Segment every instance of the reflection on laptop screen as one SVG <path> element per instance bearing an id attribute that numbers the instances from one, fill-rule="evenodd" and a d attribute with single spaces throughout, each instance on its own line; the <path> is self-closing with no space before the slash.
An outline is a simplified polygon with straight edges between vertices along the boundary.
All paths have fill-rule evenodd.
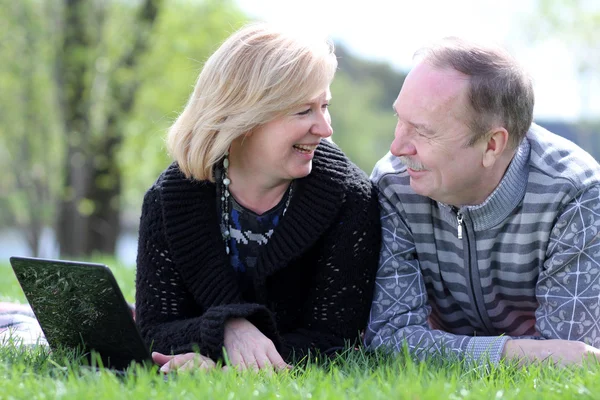
<path id="1" fill-rule="evenodd" d="M 12 257 L 11 261 L 14 271 L 51 347 L 58 348 L 78 349 L 88 352 L 93 349 L 100 354 L 104 365 L 116 368 L 126 368 L 131 361 L 143 362 L 150 359 L 149 353 L 139 334 L 132 317 L 131 312 L 110 270 L 105 265 L 62 261 Z"/>

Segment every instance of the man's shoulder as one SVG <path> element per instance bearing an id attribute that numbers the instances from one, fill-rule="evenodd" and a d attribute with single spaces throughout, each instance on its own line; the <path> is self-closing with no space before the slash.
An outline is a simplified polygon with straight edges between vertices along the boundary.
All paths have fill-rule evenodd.
<path id="1" fill-rule="evenodd" d="M 406 172 L 406 166 L 400 162 L 399 158 L 389 152 L 377 162 L 370 176 L 371 181 L 376 185 L 382 184 L 382 180 L 390 178 L 395 181 L 399 182 L 403 180 L 402 177 L 405 177 L 406 184 L 410 183 L 406 178 L 408 178 L 408 174 Z"/>
<path id="2" fill-rule="evenodd" d="M 536 170 L 552 179 L 566 179 L 576 186 L 581 187 L 600 184 L 600 164 L 586 151 L 576 144 L 569 140 L 553 133 L 538 125 L 533 124 L 527 134 L 527 139 L 531 145 L 530 160 L 530 166 Z"/>
<path id="3" fill-rule="evenodd" d="M 380 194 L 384 196 L 397 210 L 404 209 L 411 212 L 427 213 L 432 201 L 430 198 L 415 193 L 410 184 L 410 177 L 405 166 L 398 157 L 389 153 L 378 161 L 373 170 L 370 179 L 377 188 Z"/>

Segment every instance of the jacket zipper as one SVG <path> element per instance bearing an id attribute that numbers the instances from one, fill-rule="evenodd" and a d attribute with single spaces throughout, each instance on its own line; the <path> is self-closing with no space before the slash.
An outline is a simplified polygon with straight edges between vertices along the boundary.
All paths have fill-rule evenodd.
<path id="1" fill-rule="evenodd" d="M 466 238 L 465 255 L 465 261 L 468 272 L 469 288 L 471 292 L 474 303 L 474 308 L 476 313 L 479 318 L 481 325 L 485 331 L 490 331 L 487 326 L 483 318 L 482 313 L 477 300 L 477 296 L 475 295 L 475 291 L 473 275 L 473 266 L 471 261 L 470 244 L 468 237 Z M 462 213 L 456 209 L 455 209 L 457 221 L 457 235 L 458 239 L 463 240 L 463 223 L 464 217 Z"/>

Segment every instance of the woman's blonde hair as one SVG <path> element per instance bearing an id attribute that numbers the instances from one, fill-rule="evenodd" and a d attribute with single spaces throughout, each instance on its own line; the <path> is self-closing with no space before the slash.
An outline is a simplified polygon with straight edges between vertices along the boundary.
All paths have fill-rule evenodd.
<path id="1" fill-rule="evenodd" d="M 330 84 L 333 79 L 337 65 L 333 44 L 322 38 L 317 40 L 283 31 L 266 23 L 246 25 L 229 37 L 206 62 L 197 80 L 194 90 L 183 111 L 168 131 L 167 140 L 168 151 L 175 160 L 186 177 L 198 180 L 214 180 L 213 168 L 223 157 L 234 140 L 257 127 L 291 111 L 322 93 Z"/>

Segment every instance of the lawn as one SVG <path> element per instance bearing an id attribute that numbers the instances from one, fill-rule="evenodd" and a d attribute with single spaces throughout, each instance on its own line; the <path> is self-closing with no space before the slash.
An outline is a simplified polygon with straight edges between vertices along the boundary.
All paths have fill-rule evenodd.
<path id="1" fill-rule="evenodd" d="M 91 370 L 55 354 L 50 355 L 42 348 L 20 348 L 8 345 L 0 348 L 0 399 L 107 399 L 120 398 L 143 399 L 149 398 L 172 399 L 314 399 L 337 398 L 378 399 L 541 399 L 600 398 L 600 364 L 595 364 L 577 368 L 562 369 L 549 366 L 533 366 L 522 368 L 512 365 L 485 366 L 479 367 L 453 364 L 439 360 L 418 363 L 404 354 L 392 357 L 350 350 L 334 360 L 309 360 L 298 365 L 289 372 L 277 374 L 229 371 L 224 372 L 219 370 L 163 376 L 157 373 L 157 368 L 132 368 L 124 374 Z M 0 261 L 0 301 L 26 301 L 13 275 L 8 263 Z M 134 270 L 108 259 L 94 259 L 110 265 L 128 301 L 134 300 Z"/>

